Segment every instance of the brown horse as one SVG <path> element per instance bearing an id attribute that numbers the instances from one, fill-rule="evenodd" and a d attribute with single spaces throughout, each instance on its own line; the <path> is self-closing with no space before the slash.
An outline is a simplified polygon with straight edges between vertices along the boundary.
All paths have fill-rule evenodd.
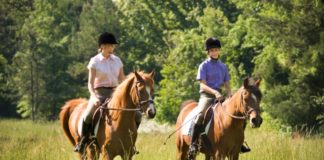
<path id="1" fill-rule="evenodd" d="M 223 159 L 227 158 L 233 160 L 237 160 L 239 157 L 239 152 L 244 140 L 244 128 L 245 120 L 249 118 L 252 128 L 260 127 L 262 120 L 260 113 L 260 103 L 262 95 L 259 89 L 260 80 L 257 80 L 251 84 L 250 79 L 246 78 L 242 87 L 230 98 L 225 100 L 222 104 L 220 102 L 211 108 L 213 114 L 209 114 L 212 120 L 209 130 L 206 130 L 206 136 L 210 144 L 204 143 L 205 141 L 201 140 L 202 145 L 199 151 L 205 154 L 205 159 L 208 160 Z M 177 131 L 176 141 L 177 149 L 177 160 L 188 160 L 188 152 L 191 140 L 191 138 L 183 129 Z M 195 116 L 194 110 L 197 105 L 197 103 L 193 101 L 188 101 L 183 103 L 181 110 L 176 123 L 177 128 L 185 128 L 184 125 L 190 125 L 191 124 L 186 122 L 191 122 L 194 118 L 189 118 L 193 113 Z M 195 160 L 195 157 L 191 158 Z"/>
<path id="2" fill-rule="evenodd" d="M 147 74 L 142 72 L 138 73 L 136 72 L 129 75 L 115 90 L 110 101 L 107 105 L 105 110 L 109 110 L 103 113 L 106 115 L 96 124 L 95 131 L 95 136 L 97 140 L 97 145 L 89 145 L 87 146 L 84 154 L 79 153 L 80 159 L 99 159 L 100 152 L 102 154 L 102 158 L 106 160 L 111 160 L 118 155 L 125 159 L 131 159 L 135 152 L 134 146 L 137 136 L 137 128 L 135 122 L 135 111 L 139 110 L 149 118 L 154 118 L 156 112 L 153 104 L 154 80 L 153 81 L 154 72 Z M 65 135 L 74 146 L 80 138 L 81 129 L 80 128 L 81 115 L 85 110 L 88 102 L 84 99 L 74 99 L 67 102 L 62 108 L 60 115 L 61 122 Z"/>

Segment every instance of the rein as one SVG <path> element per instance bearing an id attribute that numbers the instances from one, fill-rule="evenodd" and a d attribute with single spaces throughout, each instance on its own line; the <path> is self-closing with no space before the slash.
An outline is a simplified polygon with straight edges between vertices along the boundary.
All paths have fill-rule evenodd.
<path id="1" fill-rule="evenodd" d="M 110 101 L 110 99 L 109 99 L 107 100 L 103 103 L 103 104 L 98 107 L 99 109 L 108 110 L 114 110 L 129 111 L 140 111 L 140 109 L 139 108 L 133 109 L 123 108 L 125 109 L 119 108 L 107 107 L 107 105 Z"/>
<path id="2" fill-rule="evenodd" d="M 119 108 L 105 107 L 101 106 L 102 108 L 100 109 L 109 110 L 115 110 L 128 111 L 141 111 L 141 109 L 140 108 L 132 109 L 126 109 L 128 108 L 124 109 Z"/>

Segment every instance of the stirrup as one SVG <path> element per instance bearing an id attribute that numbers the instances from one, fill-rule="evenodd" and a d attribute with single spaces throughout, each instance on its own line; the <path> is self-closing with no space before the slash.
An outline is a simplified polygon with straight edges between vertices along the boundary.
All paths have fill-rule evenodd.
<path id="1" fill-rule="evenodd" d="M 79 153 L 83 152 L 86 141 L 85 143 L 86 139 L 86 137 L 82 137 L 81 139 L 76 145 L 74 149 L 74 152 L 79 152 Z"/>
<path id="2" fill-rule="evenodd" d="M 241 147 L 240 153 L 247 153 L 247 152 L 250 152 L 252 150 L 249 147 L 246 142 L 244 144 L 243 143 Z M 244 144 L 246 144 L 244 145 Z M 245 145 L 246 145 L 246 146 Z"/>
<path id="3" fill-rule="evenodd" d="M 198 145 L 196 144 L 191 144 L 189 150 L 188 155 L 189 159 L 194 158 L 198 152 Z"/>
<path id="4" fill-rule="evenodd" d="M 83 144 L 79 143 L 75 146 L 74 151 L 75 152 L 79 152 L 80 154 L 83 149 Z"/>

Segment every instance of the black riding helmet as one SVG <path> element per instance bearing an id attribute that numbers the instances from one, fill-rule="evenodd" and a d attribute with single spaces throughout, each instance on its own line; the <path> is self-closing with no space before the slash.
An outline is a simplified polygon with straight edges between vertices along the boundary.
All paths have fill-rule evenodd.
<path id="1" fill-rule="evenodd" d="M 99 48 L 101 44 L 118 44 L 118 41 L 117 43 L 115 36 L 111 33 L 106 32 L 102 33 L 99 37 L 98 42 Z"/>
<path id="2" fill-rule="evenodd" d="M 207 39 L 205 43 L 205 50 L 207 51 L 212 48 L 221 48 L 221 44 L 219 40 L 218 39 L 214 37 L 211 37 Z"/>

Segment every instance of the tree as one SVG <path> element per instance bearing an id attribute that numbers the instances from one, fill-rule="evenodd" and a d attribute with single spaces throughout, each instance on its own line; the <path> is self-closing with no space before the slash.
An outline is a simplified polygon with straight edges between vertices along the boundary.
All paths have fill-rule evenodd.
<path id="1" fill-rule="evenodd" d="M 24 18 L 28 16 L 30 9 L 31 11 L 33 1 L 21 0 L 17 1 L 5 0 L 0 4 L 0 63 L 1 67 L 0 72 L 0 107 L 1 111 L 0 116 L 7 117 L 18 117 L 16 110 L 17 93 L 16 86 L 10 82 L 12 81 L 12 74 L 13 66 L 11 66 L 12 62 L 12 58 L 17 51 L 18 46 L 19 46 L 17 42 L 20 38 L 18 34 L 17 34 L 22 27 Z"/>
<path id="2" fill-rule="evenodd" d="M 21 30 L 22 41 L 19 50 L 15 55 L 13 65 L 15 65 L 16 72 L 13 78 L 18 87 L 17 87 L 20 97 L 18 103 L 18 112 L 24 117 L 29 117 L 31 116 L 34 121 L 37 118 L 55 118 L 58 112 L 59 108 L 63 103 L 64 99 L 71 98 L 73 91 L 73 84 L 69 83 L 70 77 L 65 71 L 66 70 L 71 59 L 67 51 L 71 35 L 69 35 L 75 24 L 73 23 L 74 17 L 70 15 L 78 16 L 78 7 L 75 8 L 74 12 L 69 12 L 69 14 L 65 14 L 65 9 L 73 9 L 75 7 L 71 4 L 78 5 L 78 3 L 60 3 L 60 1 L 53 2 L 49 1 L 34 1 L 34 10 L 30 13 L 29 17 Z"/>
<path id="3" fill-rule="evenodd" d="M 261 44 L 261 52 L 253 59 L 255 64 L 254 73 L 260 75 L 264 78 L 265 102 L 265 111 L 270 113 L 273 117 L 279 119 L 284 125 L 293 126 L 318 129 L 323 123 L 323 84 L 318 83 L 318 81 L 323 81 L 323 76 L 318 73 L 323 64 L 319 61 L 324 57 L 320 51 L 320 36 L 323 31 L 322 27 L 323 23 L 322 17 L 323 13 L 323 4 L 318 1 L 313 1 L 289 1 L 257 2 L 252 1 L 246 2 L 235 2 L 243 11 L 243 15 L 249 23 L 247 34 L 249 38 L 244 43 L 248 44 Z M 259 39 L 259 43 L 254 41 Z"/>

